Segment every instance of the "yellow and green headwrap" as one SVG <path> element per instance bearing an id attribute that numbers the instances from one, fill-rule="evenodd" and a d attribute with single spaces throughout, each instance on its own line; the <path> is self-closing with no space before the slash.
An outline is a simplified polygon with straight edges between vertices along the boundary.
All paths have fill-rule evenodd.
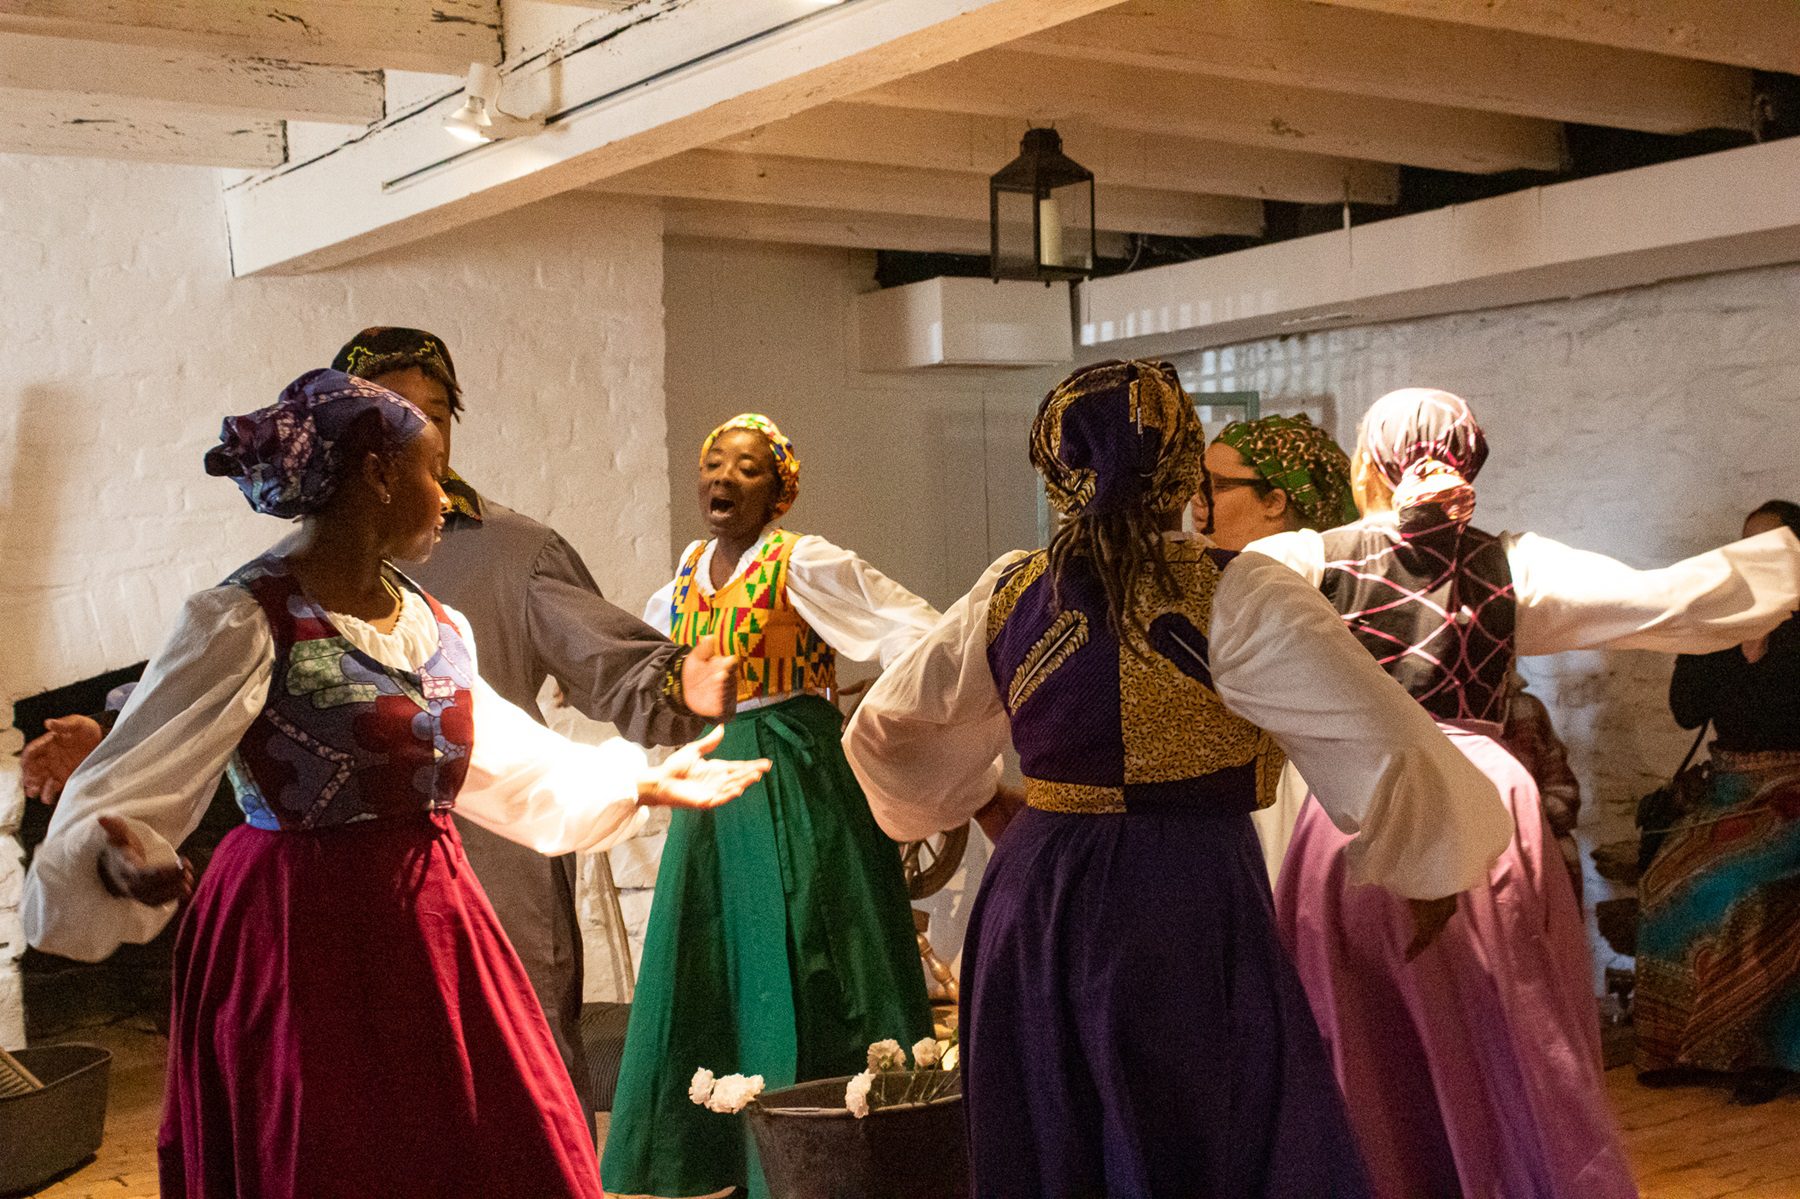
<path id="1" fill-rule="evenodd" d="M 1331 437 L 1302 414 L 1292 418 L 1278 415 L 1229 424 L 1216 440 L 1238 451 L 1269 484 L 1286 492 L 1304 527 L 1325 531 L 1356 520 L 1358 516 L 1351 490 L 1349 458 Z"/>
<path id="2" fill-rule="evenodd" d="M 778 519 L 791 508 L 797 497 L 799 486 L 800 462 L 792 444 L 769 417 L 755 413 L 745 413 L 733 417 L 716 428 L 704 439 L 700 452 L 700 461 L 703 465 L 707 455 L 718 438 L 728 431 L 741 429 L 758 433 L 766 439 L 772 451 L 781 485 L 780 493 L 771 509 L 770 520 Z"/>

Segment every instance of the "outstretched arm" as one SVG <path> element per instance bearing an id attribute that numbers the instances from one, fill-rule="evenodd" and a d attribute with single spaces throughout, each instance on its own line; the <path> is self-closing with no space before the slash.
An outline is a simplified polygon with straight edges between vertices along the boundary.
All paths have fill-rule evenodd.
<path id="1" fill-rule="evenodd" d="M 1000 756 L 1009 740 L 1009 724 L 986 660 L 986 619 L 993 588 L 1008 558 L 994 564 L 969 593 L 950 608 L 939 623 L 887 668 L 858 708 L 844 738 L 845 752 L 883 829 L 896 841 L 917 840 L 965 822 L 995 799 L 1001 771 Z"/>
<path id="2" fill-rule="evenodd" d="M 1270 558 L 1248 551 L 1229 563 L 1215 595 L 1208 657 L 1217 692 L 1230 709 L 1269 732 L 1294 763 L 1337 827 L 1356 836 L 1347 850 L 1353 876 L 1413 899 L 1444 898 L 1480 882 L 1511 840 L 1513 825 L 1491 782 L 1443 736 L 1427 713 L 1384 671 L 1344 627 L 1338 613 L 1302 576 Z"/>
<path id="3" fill-rule="evenodd" d="M 1529 532 L 1506 538 L 1518 607 L 1515 644 L 1521 656 L 1603 647 L 1700 654 L 1726 649 L 1766 634 L 1789 618 L 1800 604 L 1800 542 L 1785 528 L 1759 534 L 1659 569 L 1637 570 L 1607 556 L 1566 546 Z"/>
<path id="4" fill-rule="evenodd" d="M 526 620 L 530 642 L 545 672 L 558 680 L 568 704 L 593 719 L 614 724 L 626 738 L 643 745 L 676 745 L 699 735 L 706 723 L 727 713 L 719 707 L 723 689 L 712 671 L 686 670 L 688 654 L 650 626 L 605 599 L 576 551 L 559 536 L 553 536 L 537 557 L 528 591 Z M 694 695 L 686 691 L 690 681 L 698 687 Z"/>
<path id="5" fill-rule="evenodd" d="M 100 960 L 125 942 L 142 943 L 156 935 L 172 916 L 180 887 L 165 891 L 162 884 L 181 878 L 181 867 L 175 849 L 198 825 L 229 758 L 263 706 L 273 665 L 273 647 L 266 620 L 256 602 L 239 587 L 220 587 L 189 598 L 172 637 L 151 662 L 113 730 L 71 775 L 27 879 L 22 917 L 28 942 L 45 951 L 82 960 Z M 111 864 L 103 877 L 102 858 Z"/>

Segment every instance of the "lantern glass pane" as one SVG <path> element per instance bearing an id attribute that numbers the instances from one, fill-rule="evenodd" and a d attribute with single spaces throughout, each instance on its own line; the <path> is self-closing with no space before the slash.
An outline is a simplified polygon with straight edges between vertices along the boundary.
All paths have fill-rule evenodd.
<path id="1" fill-rule="evenodd" d="M 1000 276 L 1014 278 L 1034 278 L 1037 262 L 1037 232 L 1034 224 L 1037 205 L 1032 192 L 997 189 L 993 191 L 998 234 L 998 255 L 994 264 Z"/>
<path id="2" fill-rule="evenodd" d="M 1093 270 L 1092 177 L 1049 189 L 1046 198 L 1040 201 L 1039 262 L 1046 269 L 1085 272 Z"/>

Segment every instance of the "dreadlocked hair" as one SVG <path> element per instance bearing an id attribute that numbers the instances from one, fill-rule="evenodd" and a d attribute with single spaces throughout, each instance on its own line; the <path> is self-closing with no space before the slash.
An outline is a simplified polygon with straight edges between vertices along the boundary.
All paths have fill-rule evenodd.
<path id="1" fill-rule="evenodd" d="M 1171 601 L 1178 599 L 1181 591 L 1166 557 L 1162 515 L 1142 506 L 1123 510 L 1067 517 L 1053 535 L 1046 555 L 1053 604 L 1061 608 L 1060 589 L 1079 559 L 1085 559 L 1104 593 L 1109 630 L 1136 655 L 1143 658 L 1149 631 L 1140 614 L 1143 581 L 1149 578 L 1152 591 Z"/>

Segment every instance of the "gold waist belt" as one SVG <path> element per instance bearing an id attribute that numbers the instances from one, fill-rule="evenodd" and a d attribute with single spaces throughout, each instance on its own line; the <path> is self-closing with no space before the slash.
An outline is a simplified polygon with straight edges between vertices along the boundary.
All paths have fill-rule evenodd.
<path id="1" fill-rule="evenodd" d="M 1044 780 L 1027 777 L 1023 782 L 1028 806 L 1050 812 L 1082 814 L 1110 814 L 1127 812 L 1123 788 L 1087 785 Z"/>

